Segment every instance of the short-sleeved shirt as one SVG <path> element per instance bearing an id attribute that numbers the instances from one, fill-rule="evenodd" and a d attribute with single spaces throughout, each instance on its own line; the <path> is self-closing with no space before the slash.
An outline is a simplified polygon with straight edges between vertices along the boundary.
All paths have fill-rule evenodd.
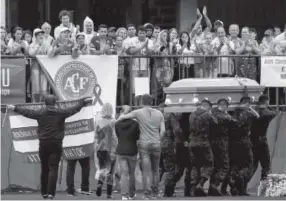
<path id="1" fill-rule="evenodd" d="M 75 44 L 73 40 L 69 39 L 71 40 L 66 41 L 67 45 L 67 47 L 59 54 L 62 55 L 70 55 L 72 54 L 72 50 Z M 61 39 L 59 38 L 55 40 L 53 46 L 54 47 L 61 47 L 59 46 L 65 42 Z"/>
<path id="2" fill-rule="evenodd" d="M 138 122 L 139 123 L 140 131 L 140 135 L 139 142 L 142 143 L 160 143 L 161 140 L 160 131 L 161 122 L 164 122 L 164 117 L 162 113 L 158 110 L 151 108 L 143 108 L 133 111 L 132 113 Z"/>
<path id="3" fill-rule="evenodd" d="M 150 59 L 144 58 L 135 58 L 133 62 L 133 64 L 132 68 L 135 73 L 135 75 L 137 74 L 136 71 L 140 73 L 138 74 L 142 74 L 144 75 L 148 74 L 149 69 Z M 138 39 L 138 37 L 135 37 L 130 40 L 130 41 L 128 49 L 131 48 L 137 48 L 142 46 L 146 41 L 143 41 L 143 42 Z M 147 38 L 145 39 L 148 40 L 149 40 L 148 45 L 148 49 L 150 50 L 154 50 L 154 46 L 153 41 Z M 146 48 L 143 48 L 140 53 L 139 53 L 135 55 L 142 56 L 146 56 L 147 52 Z"/>
<path id="4" fill-rule="evenodd" d="M 107 37 L 105 38 L 103 38 L 99 36 L 95 36 L 91 39 L 90 44 L 91 48 L 95 48 L 95 50 L 100 51 L 100 50 L 104 50 L 105 46 L 108 45 L 111 47 L 113 43 L 112 39 Z"/>

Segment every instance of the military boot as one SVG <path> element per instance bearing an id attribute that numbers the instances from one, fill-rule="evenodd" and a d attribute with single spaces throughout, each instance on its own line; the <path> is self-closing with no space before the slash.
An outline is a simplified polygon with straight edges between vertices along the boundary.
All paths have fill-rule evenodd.
<path id="1" fill-rule="evenodd" d="M 164 197 L 172 197 L 174 193 L 174 187 L 170 185 L 166 185 L 164 193 Z"/>
<path id="2" fill-rule="evenodd" d="M 206 192 L 204 190 L 204 185 L 207 180 L 208 179 L 202 178 L 201 179 L 196 187 L 194 191 L 194 195 L 198 197 L 200 197 L 207 196 Z"/>
<path id="3" fill-rule="evenodd" d="M 208 195 L 213 196 L 222 196 L 222 194 L 218 188 L 220 184 L 221 183 L 217 180 L 213 182 L 212 182 L 209 187 L 208 194 Z"/>

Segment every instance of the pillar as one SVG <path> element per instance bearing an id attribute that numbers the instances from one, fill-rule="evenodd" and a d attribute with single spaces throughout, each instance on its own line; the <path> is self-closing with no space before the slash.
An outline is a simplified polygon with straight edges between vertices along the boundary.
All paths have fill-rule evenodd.
<path id="1" fill-rule="evenodd" d="M 6 26 L 6 0 L 1 0 L 1 26 L 7 27 Z"/>
<path id="2" fill-rule="evenodd" d="M 89 0 L 84 0 L 86 1 L 81 0 L 77 0 L 77 6 L 75 10 L 75 16 L 76 14 L 74 21 L 75 25 L 80 25 L 81 29 L 83 29 L 83 22 L 86 16 L 89 16 L 90 12 L 90 5 Z"/>
<path id="3" fill-rule="evenodd" d="M 197 0 L 178 0 L 177 11 L 177 28 L 181 31 L 185 30 L 186 31 L 190 31 L 192 23 L 196 22 L 197 17 L 196 12 L 196 11 L 198 4 Z"/>

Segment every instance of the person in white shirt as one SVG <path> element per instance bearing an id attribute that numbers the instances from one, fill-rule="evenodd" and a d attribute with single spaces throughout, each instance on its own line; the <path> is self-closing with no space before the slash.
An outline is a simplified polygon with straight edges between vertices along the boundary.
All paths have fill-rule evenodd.
<path id="1" fill-rule="evenodd" d="M 31 74 L 32 94 L 32 101 L 35 102 L 40 102 L 44 96 L 48 94 L 48 82 L 46 77 L 44 73 L 40 70 L 39 65 L 37 62 L 33 62 L 31 68 Z M 47 55 L 52 51 L 52 47 L 49 43 L 44 43 L 44 40 L 43 35 L 44 35 L 44 31 L 38 28 L 36 28 L 33 32 L 33 37 L 32 41 L 33 41 L 29 48 L 29 54 L 30 56 L 43 55 Z"/>
<path id="2" fill-rule="evenodd" d="M 70 30 L 71 36 L 72 39 L 75 40 L 77 32 L 78 32 L 77 28 L 70 22 L 70 13 L 66 10 L 62 10 L 59 14 L 59 18 L 61 22 L 61 24 L 57 27 L 56 27 L 54 31 L 54 35 L 55 39 L 59 38 L 61 31 L 63 27 L 67 27 Z"/>
<path id="3" fill-rule="evenodd" d="M 123 47 L 126 51 L 130 45 L 132 38 L 136 38 L 136 30 L 135 25 L 131 24 L 128 24 L 127 27 L 127 37 L 123 42 Z"/>
<path id="4" fill-rule="evenodd" d="M 219 27 L 217 30 L 217 37 L 212 41 L 212 45 L 216 48 L 216 53 L 217 51 L 218 55 L 229 55 L 233 53 L 234 47 L 234 43 L 228 39 L 227 39 L 224 27 Z M 233 75 L 234 69 L 234 65 L 232 59 L 233 58 L 225 57 L 219 57 L 218 60 L 216 72 L 213 73 L 218 75 L 218 77 L 228 77 Z"/>
<path id="5" fill-rule="evenodd" d="M 89 45 L 92 38 L 98 34 L 94 31 L 94 22 L 88 17 L 86 17 L 83 23 L 83 31 L 85 35 L 85 42 L 88 46 Z"/>
<path id="6" fill-rule="evenodd" d="M 51 25 L 49 23 L 45 22 L 45 24 L 44 22 L 41 28 L 44 32 L 43 39 L 43 43 L 45 43 L 51 45 L 53 44 L 54 38 L 50 35 L 51 29 Z"/>

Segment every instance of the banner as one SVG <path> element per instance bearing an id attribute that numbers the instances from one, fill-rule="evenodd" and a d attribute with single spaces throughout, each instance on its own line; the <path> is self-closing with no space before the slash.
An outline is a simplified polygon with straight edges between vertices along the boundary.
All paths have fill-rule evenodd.
<path id="1" fill-rule="evenodd" d="M 95 115 L 99 113 L 103 104 L 104 103 L 108 102 L 112 105 L 115 111 L 116 105 L 117 88 L 118 66 L 118 56 L 104 56 L 86 55 L 82 55 L 76 59 L 72 59 L 70 55 L 65 56 L 59 56 L 54 58 L 50 58 L 46 56 L 37 56 L 38 61 L 42 67 L 44 67 L 47 72 L 54 83 L 54 84 L 62 99 L 67 100 L 71 100 L 80 98 L 90 96 L 94 97 L 94 109 Z"/>
<path id="2" fill-rule="evenodd" d="M 261 56 L 261 79 L 260 84 L 265 86 L 268 87 L 286 87 L 286 57 L 274 56 Z"/>
<path id="3" fill-rule="evenodd" d="M 93 155 L 94 139 L 94 117 L 92 109 L 93 106 L 86 106 L 81 109 L 81 111 L 70 117 L 66 119 L 65 128 L 65 136 L 63 142 L 63 157 L 66 159 L 73 159 L 84 158 Z M 38 125 L 37 121 L 33 119 L 27 118 L 17 113 L 14 113 L 9 116 L 13 143 L 15 151 L 23 154 L 27 156 L 28 162 L 36 163 L 40 161 L 38 152 L 39 148 L 39 142 L 37 134 Z M 33 104 L 28 104 L 18 105 L 16 106 L 27 110 L 31 110 L 38 113 L 44 109 L 45 105 L 41 103 L 37 103 Z M 79 101 L 77 99 L 76 101 L 60 102 L 55 106 L 65 110 L 69 110 L 77 105 Z"/>
<path id="4" fill-rule="evenodd" d="M 26 66 L 26 62 L 24 58 L 13 59 L 9 58 L 1 58 L 1 104 L 8 104 L 25 103 L 26 101 L 26 72 L 25 70 Z"/>

